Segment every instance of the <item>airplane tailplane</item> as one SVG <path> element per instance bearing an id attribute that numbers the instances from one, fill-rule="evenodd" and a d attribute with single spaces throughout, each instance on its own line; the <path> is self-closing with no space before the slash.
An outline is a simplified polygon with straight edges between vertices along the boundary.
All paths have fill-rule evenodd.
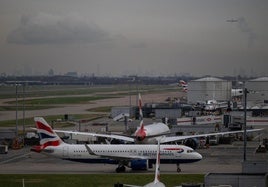
<path id="1" fill-rule="evenodd" d="M 39 149 L 40 151 L 46 147 L 49 146 L 58 146 L 63 143 L 64 143 L 61 139 L 53 130 L 50 125 L 46 122 L 44 118 L 40 117 L 35 117 L 34 120 L 36 124 L 37 130 L 37 132 L 40 138 L 40 145 Z"/>

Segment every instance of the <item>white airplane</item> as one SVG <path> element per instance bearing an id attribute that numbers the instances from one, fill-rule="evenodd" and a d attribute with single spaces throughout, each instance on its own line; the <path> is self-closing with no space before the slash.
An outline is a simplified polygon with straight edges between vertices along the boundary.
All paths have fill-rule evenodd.
<path id="1" fill-rule="evenodd" d="M 156 152 L 157 156 L 155 166 L 155 174 L 154 181 L 147 184 L 143 186 L 131 185 L 127 184 L 123 184 L 123 186 L 128 187 L 165 187 L 164 183 L 160 182 L 160 141 L 158 141 L 157 150 L 157 154 Z"/>
<path id="2" fill-rule="evenodd" d="M 125 171 L 125 166 L 132 168 L 134 170 L 146 170 L 154 164 L 156 159 L 157 145 L 153 144 L 107 144 L 87 144 L 89 145 L 70 144 L 64 143 L 56 133 L 52 129 L 48 123 L 41 117 L 35 117 L 34 119 L 36 123 L 37 131 L 39 135 L 40 139 L 40 146 L 36 146 L 31 149 L 33 151 L 46 154 L 52 156 L 67 160 L 82 162 L 93 163 L 101 163 L 118 164 L 118 167 L 116 168 L 116 172 L 121 172 Z M 202 156 L 191 148 L 183 145 L 160 145 L 161 163 L 173 163 L 177 164 L 177 171 L 180 172 L 179 163 L 190 163 L 198 161 L 202 159 Z"/>
<path id="3" fill-rule="evenodd" d="M 170 133 L 170 129 L 169 128 L 166 124 L 162 123 L 155 123 L 148 125 L 144 125 L 143 120 L 141 120 L 139 128 L 138 127 L 134 134 L 135 138 L 135 142 L 140 143 L 156 143 L 158 138 L 163 135 L 166 135 Z M 163 143 L 165 142 L 160 142 Z"/>
<path id="4" fill-rule="evenodd" d="M 205 134 L 198 135 L 176 136 L 165 136 L 169 134 L 170 134 L 170 130 L 168 126 L 166 124 L 162 123 L 155 123 L 148 125 L 144 125 L 143 120 L 142 106 L 142 102 L 140 94 L 139 95 L 139 113 L 141 120 L 140 125 L 132 136 L 111 134 L 104 134 L 85 132 L 68 131 L 62 130 L 54 130 L 55 132 L 84 135 L 88 136 L 101 137 L 113 139 L 123 140 L 123 141 L 131 143 L 146 144 L 156 144 L 159 138 L 161 144 L 166 143 L 183 140 L 194 138 L 221 135 L 230 134 L 241 133 L 245 132 L 243 130 L 239 131 L 234 131 L 224 132 Z M 247 132 L 251 132 L 263 130 L 261 129 L 250 129 L 252 130 L 247 130 Z M 222 103 L 217 103 L 221 107 L 228 105 L 224 102 Z M 213 101 L 217 102 L 218 101 L 212 100 Z"/>
<path id="5" fill-rule="evenodd" d="M 162 123 L 155 123 L 148 125 L 145 126 L 143 122 L 142 102 L 141 96 L 139 92 L 139 113 L 141 120 L 139 128 L 138 127 L 134 134 L 134 135 L 138 143 L 144 142 L 149 143 L 155 143 L 157 142 L 156 137 L 159 137 L 163 135 L 170 133 L 170 129 L 169 128 L 166 124 Z"/>
<path id="6" fill-rule="evenodd" d="M 56 132 L 76 134 L 86 135 L 98 137 L 103 137 L 107 138 L 123 140 L 123 141 L 141 144 L 149 144 L 153 143 L 156 144 L 157 142 L 157 138 L 158 138 L 163 135 L 166 135 L 170 133 L 170 131 L 169 127 L 165 124 L 160 122 L 147 125 L 144 125 L 143 121 L 142 104 L 141 96 L 139 93 L 139 114 L 141 119 L 140 124 L 136 131 L 135 131 L 133 135 L 128 136 L 126 135 L 114 135 L 102 134 L 86 132 L 77 132 L 58 130 L 53 130 Z M 165 143 L 169 141 L 167 140 L 160 143 Z"/>

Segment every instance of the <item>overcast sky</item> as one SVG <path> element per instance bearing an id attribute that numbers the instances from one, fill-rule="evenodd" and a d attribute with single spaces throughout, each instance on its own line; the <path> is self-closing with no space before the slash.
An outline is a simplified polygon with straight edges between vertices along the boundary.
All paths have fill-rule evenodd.
<path id="1" fill-rule="evenodd" d="M 0 73 L 12 74 L 16 73 L 23 74 L 46 74 L 52 68 L 55 74 L 63 74 L 67 72 L 75 71 L 84 75 L 107 75 L 111 76 L 132 75 L 147 75 L 154 76 L 190 74 L 196 76 L 211 75 L 215 76 L 232 75 L 242 75 L 267 76 L 268 62 L 268 0 L 262 0 L 74 0 L 0 0 L 0 58 L 1 68 Z M 226 20 L 235 20 L 230 23 Z"/>

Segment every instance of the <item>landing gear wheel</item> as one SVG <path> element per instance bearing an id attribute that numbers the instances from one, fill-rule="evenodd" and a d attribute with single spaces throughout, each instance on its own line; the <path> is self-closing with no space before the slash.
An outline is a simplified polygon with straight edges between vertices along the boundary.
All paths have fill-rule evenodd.
<path id="1" fill-rule="evenodd" d="M 125 172 L 126 170 L 125 166 L 122 166 L 121 169 L 122 172 Z"/>
<path id="2" fill-rule="evenodd" d="M 177 164 L 177 172 L 180 173 L 181 171 L 180 164 Z"/>
<path id="3" fill-rule="evenodd" d="M 118 173 L 120 172 L 120 168 L 118 166 L 116 169 L 117 174 Z"/>
<path id="4" fill-rule="evenodd" d="M 116 169 L 117 174 L 118 173 L 123 172 L 127 171 L 126 170 L 125 166 L 118 166 Z"/>

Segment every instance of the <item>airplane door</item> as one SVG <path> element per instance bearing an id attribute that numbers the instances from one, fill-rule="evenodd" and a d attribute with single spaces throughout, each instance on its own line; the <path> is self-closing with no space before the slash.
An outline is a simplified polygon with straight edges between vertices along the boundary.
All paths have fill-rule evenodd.
<path id="1" fill-rule="evenodd" d="M 64 158 L 68 158 L 69 156 L 69 148 L 68 150 L 69 147 L 68 146 L 64 146 L 63 149 L 63 156 Z"/>

